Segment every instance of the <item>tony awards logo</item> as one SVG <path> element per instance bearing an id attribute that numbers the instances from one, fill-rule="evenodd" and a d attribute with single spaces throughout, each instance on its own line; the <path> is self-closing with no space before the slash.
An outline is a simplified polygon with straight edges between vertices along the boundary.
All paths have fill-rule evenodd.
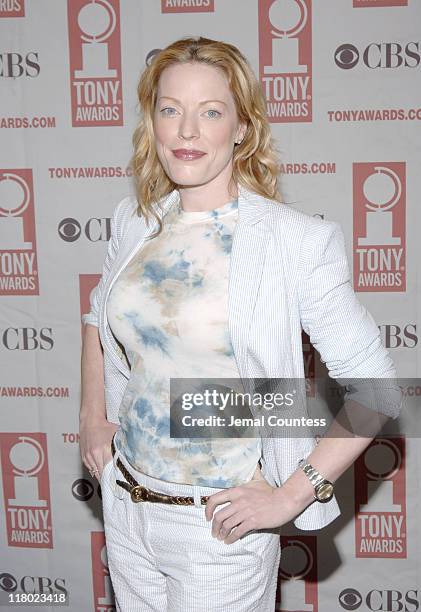
<path id="1" fill-rule="evenodd" d="M 47 507 L 47 500 L 39 499 L 38 476 L 45 462 L 45 457 L 43 449 L 40 443 L 36 440 L 30 437 L 24 436 L 20 436 L 17 443 L 11 448 L 9 456 L 13 468 L 14 482 L 13 482 L 15 494 L 14 498 L 9 500 L 9 506 Z"/>
<path id="2" fill-rule="evenodd" d="M 400 438 L 376 438 L 371 444 L 360 459 L 355 468 L 355 495 L 357 512 L 355 525 L 356 535 L 356 557 L 406 558 L 406 494 L 404 456 L 405 452 L 404 440 Z"/>
<path id="3" fill-rule="evenodd" d="M 263 67 L 265 74 L 271 74 L 279 72 L 298 73 L 306 73 L 308 70 L 308 66 L 299 64 L 299 42 L 297 36 L 303 30 L 308 18 L 308 14 L 306 5 L 304 1 L 300 0 L 292 2 L 285 2 L 281 0 L 275 0 L 270 7 L 269 12 L 269 19 L 274 28 L 270 31 L 273 36 L 272 41 L 272 65 Z"/>
<path id="4" fill-rule="evenodd" d="M 0 243 L 2 250 L 30 250 L 34 247 L 31 241 L 25 241 L 24 236 L 23 214 L 29 206 L 30 200 L 30 192 L 27 183 L 19 175 L 8 172 L 3 174 L 1 190 L 0 213 Z"/>
<path id="5" fill-rule="evenodd" d="M 48 466 L 46 450 L 46 434 L 36 434 L 1 434 L 4 497 L 6 502 L 6 512 L 8 528 L 9 546 L 52 548 L 50 495 L 49 491 Z"/>
<path id="6" fill-rule="evenodd" d="M 85 5 L 80 11 L 78 17 L 78 23 L 82 32 L 81 37 L 82 41 L 82 63 L 83 69 L 75 71 L 75 77 L 79 79 L 102 78 L 115 78 L 118 70 L 109 68 L 109 48 L 106 41 L 114 31 L 116 26 L 116 14 L 111 4 L 105 0 L 98 0 Z"/>
<path id="7" fill-rule="evenodd" d="M 398 175 L 390 169 L 386 167 L 377 166 L 374 173 L 367 178 L 364 183 L 363 189 L 366 200 L 365 205 L 367 210 L 366 217 L 366 235 L 358 238 L 358 245 L 401 245 L 401 236 L 393 236 L 393 216 L 391 210 L 400 200 L 402 193 L 402 186 Z"/>
<path id="8" fill-rule="evenodd" d="M 118 0 L 68 0 L 70 57 L 73 126 L 112 125 L 123 125 L 122 102 L 121 57 L 119 8 Z"/>
<path id="9" fill-rule="evenodd" d="M 268 114 L 273 122 L 302 121 L 311 121 L 312 110 L 311 103 L 312 91 L 311 74 L 312 70 L 311 43 L 311 9 L 309 0 L 263 0 L 259 5 L 259 28 L 260 76 L 265 94 Z"/>
<path id="10" fill-rule="evenodd" d="M 92 560 L 94 601 L 96 610 L 114 610 L 115 603 L 111 580 L 108 567 L 107 551 L 105 544 L 105 537 L 103 532 L 91 532 L 91 552 Z"/>
<path id="11" fill-rule="evenodd" d="M 317 580 L 318 576 L 316 538 L 312 536 L 281 536 L 282 557 L 279 572 L 280 579 L 276 599 L 276 612 L 288 612 L 294 610 L 300 610 L 300 612 L 314 612 L 318 610 L 318 599 Z"/>
<path id="12" fill-rule="evenodd" d="M 0 170 L 0 295 L 38 295 L 39 291 L 36 255 L 35 232 L 32 179 L 32 170 Z"/>
<path id="13" fill-rule="evenodd" d="M 354 244 L 355 248 L 354 265 L 354 273 L 357 290 L 387 291 L 401 291 L 405 289 L 405 230 L 405 209 L 404 205 L 405 175 L 403 164 L 356 164 L 354 170 L 354 188 L 355 192 L 354 211 Z"/>

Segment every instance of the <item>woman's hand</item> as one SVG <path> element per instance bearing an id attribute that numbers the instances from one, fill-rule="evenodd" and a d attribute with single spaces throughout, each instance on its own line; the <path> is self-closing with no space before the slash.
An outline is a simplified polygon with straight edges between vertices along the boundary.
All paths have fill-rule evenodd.
<path id="1" fill-rule="evenodd" d="M 100 482 L 103 469 L 106 463 L 112 459 L 111 446 L 111 441 L 115 432 L 119 429 L 119 425 L 112 423 L 105 419 L 96 417 L 83 421 L 80 425 L 80 450 L 82 461 L 89 471 L 97 470 L 95 475 Z"/>
<path id="2" fill-rule="evenodd" d="M 210 496 L 205 509 L 205 515 L 208 522 L 213 516 L 212 535 L 223 541 L 227 544 L 231 544 L 248 532 L 254 530 L 278 527 L 295 518 L 304 508 L 300 507 L 290 496 L 287 490 L 282 487 L 273 487 L 264 479 L 262 480 L 252 480 L 240 486 L 230 488 L 216 493 Z M 227 502 L 231 503 L 213 515 L 215 507 Z"/>

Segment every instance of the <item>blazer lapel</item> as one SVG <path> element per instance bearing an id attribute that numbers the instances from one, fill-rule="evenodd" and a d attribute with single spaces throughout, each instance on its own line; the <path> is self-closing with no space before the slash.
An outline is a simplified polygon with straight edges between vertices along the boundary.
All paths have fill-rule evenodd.
<path id="1" fill-rule="evenodd" d="M 248 339 L 252 316 L 258 293 L 271 232 L 265 224 L 260 223 L 268 212 L 268 206 L 264 198 L 245 189 L 238 184 L 239 200 L 239 216 L 237 224 L 234 230 L 230 262 L 228 293 L 228 326 L 234 353 L 236 358 L 239 375 L 243 377 L 247 377 L 247 355 Z"/>
<path id="2" fill-rule="evenodd" d="M 106 306 L 108 296 L 115 281 L 120 273 L 143 244 L 147 237 L 151 235 L 157 228 L 158 224 L 156 220 L 152 218 L 148 227 L 143 217 L 139 217 L 136 212 L 134 212 L 127 230 L 122 239 L 115 259 L 114 260 L 104 291 L 99 314 L 100 330 L 100 337 L 109 350 L 110 358 L 116 367 L 129 379 L 130 371 L 123 362 L 116 350 L 114 341 L 109 330 L 107 317 Z M 160 202 L 161 207 L 154 206 L 161 219 L 165 215 L 169 208 L 177 202 L 179 198 L 178 190 L 174 190 Z"/>
<path id="3" fill-rule="evenodd" d="M 144 240 L 152 234 L 158 228 L 158 224 L 152 217 L 148 227 L 144 218 L 134 213 L 131 219 L 127 232 L 124 236 L 122 241 L 116 258 L 114 262 L 113 269 L 118 274 L 121 269 L 125 264 L 128 257 L 130 260 L 132 254 L 143 244 Z M 165 197 L 161 202 L 161 208 L 154 207 L 161 219 L 168 211 L 179 199 L 179 194 L 177 190 L 173 190 L 170 194 Z"/>

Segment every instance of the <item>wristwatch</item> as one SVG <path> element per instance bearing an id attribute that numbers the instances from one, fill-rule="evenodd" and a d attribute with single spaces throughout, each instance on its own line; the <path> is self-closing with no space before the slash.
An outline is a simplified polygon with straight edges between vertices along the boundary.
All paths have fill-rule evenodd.
<path id="1" fill-rule="evenodd" d="M 329 501 L 333 496 L 333 484 L 328 480 L 323 477 L 310 463 L 306 463 L 306 459 L 302 459 L 298 462 L 298 466 L 303 469 L 304 472 L 309 479 L 312 484 L 314 488 L 314 496 L 317 501 L 324 503 Z"/>

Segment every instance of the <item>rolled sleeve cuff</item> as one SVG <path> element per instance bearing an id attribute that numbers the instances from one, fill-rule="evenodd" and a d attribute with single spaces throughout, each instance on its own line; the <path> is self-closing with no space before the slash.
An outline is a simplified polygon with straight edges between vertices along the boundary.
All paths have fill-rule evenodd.
<path id="1" fill-rule="evenodd" d="M 83 324 L 90 324 L 99 327 L 99 324 L 97 316 L 94 313 L 90 312 L 83 315 L 82 315 L 81 319 Z"/>
<path id="2" fill-rule="evenodd" d="M 400 415 L 404 399 L 403 393 L 396 379 L 378 379 L 347 379 L 345 386 L 345 391 L 344 400 L 352 400 L 374 412 L 379 412 L 390 418 L 395 419 Z"/>

